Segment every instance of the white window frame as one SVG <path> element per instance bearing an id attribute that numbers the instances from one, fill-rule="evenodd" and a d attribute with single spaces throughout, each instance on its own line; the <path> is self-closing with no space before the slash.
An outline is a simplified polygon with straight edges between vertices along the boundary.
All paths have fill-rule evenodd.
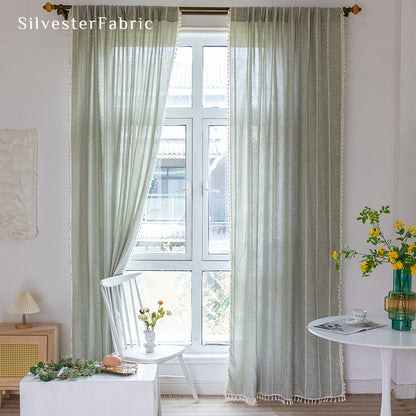
<path id="1" fill-rule="evenodd" d="M 219 253 L 213 254 L 209 254 L 209 194 L 216 191 L 208 187 L 209 181 L 209 161 L 207 156 L 209 152 L 209 127 L 213 125 L 218 126 L 227 126 L 228 122 L 227 118 L 221 119 L 219 118 L 213 119 L 203 118 L 203 148 L 202 155 L 205 155 L 202 162 L 203 164 L 203 232 L 203 260 L 229 260 L 229 254 L 223 254 Z"/>
<path id="2" fill-rule="evenodd" d="M 202 315 L 203 271 L 230 271 L 230 262 L 229 255 L 220 254 L 216 255 L 208 254 L 208 192 L 203 189 L 207 181 L 208 166 L 206 154 L 208 147 L 208 125 L 227 125 L 228 109 L 224 108 L 202 108 L 202 96 L 203 74 L 195 62 L 202 62 L 202 46 L 227 46 L 227 29 L 223 28 L 205 30 L 185 28 L 181 30 L 178 46 L 193 46 L 193 67 L 192 72 L 193 98 L 193 105 L 189 108 L 167 108 L 165 114 L 165 125 L 175 124 L 182 125 L 186 124 L 191 130 L 187 131 L 187 152 L 186 171 L 187 179 L 192 185 L 192 189 L 187 191 L 187 249 L 185 254 L 166 253 L 142 254 L 134 254 L 127 266 L 127 270 L 160 271 L 191 271 L 191 297 L 192 307 L 191 344 L 186 347 L 186 353 L 225 353 L 228 349 L 228 345 L 202 344 Z M 198 199 L 201 203 L 194 203 L 197 195 Z M 192 172 L 187 171 L 192 168 Z"/>
<path id="3" fill-rule="evenodd" d="M 190 187 L 193 180 L 193 132 L 192 119 L 176 118 L 169 118 L 165 117 L 164 125 L 168 126 L 172 125 L 181 126 L 185 126 L 186 130 L 186 148 L 185 173 L 186 177 L 185 184 L 185 188 L 183 191 L 186 195 L 186 201 L 185 205 L 186 209 L 186 246 L 185 253 L 143 253 L 137 252 L 133 248 L 133 253 L 130 260 L 132 265 L 138 264 L 142 261 L 161 261 L 166 260 L 170 261 L 185 260 L 191 260 L 192 256 L 192 199 L 192 190 Z"/>

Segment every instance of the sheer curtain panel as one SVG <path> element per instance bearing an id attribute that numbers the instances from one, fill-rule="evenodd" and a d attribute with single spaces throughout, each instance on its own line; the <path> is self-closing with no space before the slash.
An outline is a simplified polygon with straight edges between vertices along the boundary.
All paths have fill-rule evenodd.
<path id="1" fill-rule="evenodd" d="M 227 396 L 229 400 L 242 400 L 254 405 L 256 399 L 279 400 L 288 403 L 298 400 L 312 402 L 343 399 L 344 393 L 340 347 L 308 334 L 306 327 L 308 322 L 319 317 L 340 314 L 339 293 L 340 277 L 331 261 L 331 254 L 340 243 L 341 199 L 341 168 L 343 40 L 343 18 L 341 8 L 252 8 L 232 8 L 230 12 L 230 130 L 232 253 L 232 300 L 231 339 Z"/>
<path id="2" fill-rule="evenodd" d="M 73 311 L 72 324 L 73 356 L 100 359 L 111 350 L 110 336 L 99 290 L 99 280 L 123 272 L 135 243 L 144 204 L 150 184 L 157 155 L 170 76 L 173 63 L 179 23 L 179 9 L 174 7 L 108 6 L 73 6 L 73 16 L 78 22 L 87 21 L 86 27 L 73 30 L 72 83 L 72 118 L 71 137 L 72 159 L 72 282 Z"/>

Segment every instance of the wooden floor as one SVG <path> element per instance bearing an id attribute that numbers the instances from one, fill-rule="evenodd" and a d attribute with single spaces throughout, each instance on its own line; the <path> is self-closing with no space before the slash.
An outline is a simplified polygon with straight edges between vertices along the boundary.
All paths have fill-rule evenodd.
<path id="1" fill-rule="evenodd" d="M 327 403 L 315 405 L 296 403 L 292 405 L 286 405 L 276 402 L 263 401 L 258 403 L 256 407 L 249 406 L 243 403 L 230 402 L 226 402 L 223 397 L 218 397 L 206 396 L 201 398 L 201 402 L 198 404 L 193 403 L 192 398 L 166 398 L 162 399 L 162 412 L 163 416 L 238 416 L 270 416 L 274 415 L 283 416 L 299 416 L 303 415 L 316 416 L 380 416 L 381 395 L 371 394 L 373 395 L 348 395 L 346 402 L 336 403 Z M 392 397 L 392 416 L 416 416 L 416 400 L 397 400 Z"/>
<path id="2" fill-rule="evenodd" d="M 242 403 L 226 402 L 222 396 L 202 396 L 199 404 L 195 404 L 190 396 L 168 397 L 162 398 L 162 416 L 238 416 L 242 415 L 259 416 L 300 416 L 304 415 L 315 416 L 379 416 L 381 396 L 374 394 L 367 395 L 349 395 L 344 403 L 326 403 L 318 405 L 308 405 L 297 403 L 291 406 L 287 406 L 276 402 L 260 402 L 254 407 L 248 406 Z M 392 396 L 392 416 L 416 416 L 416 400 L 397 400 Z M 9 400 L 3 399 L 3 406 L 0 410 L 0 416 L 11 416 L 20 415 L 19 408 L 19 395 L 13 395 Z M 53 411 L 45 406 L 45 415 L 55 415 Z M 95 416 L 92 412 L 91 416 Z"/>

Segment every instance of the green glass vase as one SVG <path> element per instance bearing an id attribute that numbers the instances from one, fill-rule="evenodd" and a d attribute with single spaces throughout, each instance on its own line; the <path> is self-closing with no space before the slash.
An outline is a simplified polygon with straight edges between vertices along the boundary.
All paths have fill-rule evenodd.
<path id="1" fill-rule="evenodd" d="M 412 329 L 412 322 L 415 318 L 416 312 L 416 294 L 411 291 L 412 285 L 412 275 L 404 272 L 403 270 L 395 270 L 393 276 L 393 291 L 388 292 L 390 293 L 385 298 L 385 309 L 388 313 L 389 319 L 392 319 L 392 327 L 394 330 L 405 331 Z"/>

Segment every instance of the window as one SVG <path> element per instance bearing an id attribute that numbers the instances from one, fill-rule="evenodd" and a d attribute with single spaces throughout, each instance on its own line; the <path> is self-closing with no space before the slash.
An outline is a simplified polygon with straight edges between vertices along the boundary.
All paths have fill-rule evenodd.
<path id="1" fill-rule="evenodd" d="M 226 32 L 207 32 L 183 31 L 180 36 L 179 45 L 171 78 L 164 127 L 162 132 L 158 158 L 147 200 L 138 239 L 128 269 L 142 271 L 142 296 L 147 306 L 155 307 L 158 299 L 163 299 L 167 308 L 172 309 L 175 314 L 158 322 L 158 342 L 178 343 L 187 345 L 187 352 L 211 352 L 224 350 L 229 341 L 230 288 L 228 192 L 228 108 L 227 64 L 228 56 Z"/>
<path id="2" fill-rule="evenodd" d="M 144 210 L 140 231 L 136 247 L 135 254 L 145 254 L 141 258 L 150 260 L 149 253 L 163 254 L 168 253 L 185 254 L 191 237 L 187 231 L 191 229 L 187 220 L 189 216 L 191 199 L 187 196 L 187 185 L 192 175 L 189 156 L 191 141 L 190 137 L 192 124 L 190 120 L 181 121 L 166 120 L 166 123 L 176 123 L 174 124 L 165 124 L 162 130 L 158 159 Z"/>

